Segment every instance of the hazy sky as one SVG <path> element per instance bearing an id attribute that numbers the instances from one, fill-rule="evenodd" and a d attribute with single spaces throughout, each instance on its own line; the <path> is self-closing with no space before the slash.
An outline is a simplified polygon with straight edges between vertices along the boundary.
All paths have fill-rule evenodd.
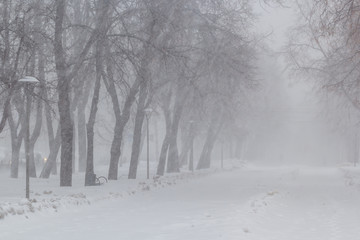
<path id="1" fill-rule="evenodd" d="M 255 9 L 255 10 L 259 17 L 259 23 L 258 27 L 260 31 L 266 34 L 271 33 L 268 39 L 269 43 L 274 50 L 279 50 L 286 41 L 286 32 L 289 27 L 294 23 L 295 18 L 294 13 L 292 8 L 286 7 L 273 7 L 265 5 L 259 5 Z"/>
<path id="2" fill-rule="evenodd" d="M 283 52 L 283 47 L 287 42 L 288 30 L 295 22 L 296 17 L 294 9 L 290 7 L 289 0 L 286 7 L 273 7 L 259 3 L 255 9 L 255 10 L 258 15 L 258 25 L 257 30 L 264 34 L 269 35 L 266 41 L 268 46 L 275 52 Z M 315 95 L 312 91 L 312 86 L 302 81 L 293 80 L 286 72 L 282 72 L 286 67 L 286 63 L 280 58 L 277 62 L 281 72 L 284 83 L 286 93 L 289 97 L 289 101 L 293 102 L 293 106 L 304 108 L 302 107 L 314 108 L 314 99 Z"/>
<path id="3" fill-rule="evenodd" d="M 326 164 L 339 162 L 344 156 L 343 146 L 343 142 L 338 134 L 329 130 L 329 126 L 321 115 L 321 105 L 316 94 L 313 90 L 311 83 L 303 81 L 300 79 L 294 80 L 292 76 L 285 71 L 286 63 L 281 58 L 276 58 L 269 56 L 274 59 L 271 65 L 263 71 L 263 77 L 272 83 L 267 96 L 269 107 L 268 111 L 272 112 L 272 116 L 263 116 L 264 119 L 260 119 L 262 130 L 255 134 L 251 152 L 258 158 L 272 163 L 277 162 L 281 164 L 288 163 Z M 269 36 L 266 41 L 268 46 L 275 52 L 283 52 L 282 48 L 287 42 L 287 31 L 295 22 L 296 17 L 294 13 L 294 9 L 288 8 L 283 8 L 258 5 L 255 9 L 259 19 L 257 28 L 256 30 Z M 329 152 L 329 147 L 334 150 Z"/>

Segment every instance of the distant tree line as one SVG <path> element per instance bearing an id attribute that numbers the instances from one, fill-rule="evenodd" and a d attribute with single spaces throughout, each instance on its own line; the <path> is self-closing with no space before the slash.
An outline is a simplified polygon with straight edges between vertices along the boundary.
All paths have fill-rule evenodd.
<path id="1" fill-rule="evenodd" d="M 80 0 L 73 1 L 59 0 L 0 0 L 1 17 L 0 22 L 0 101 L 1 105 L 0 132 L 9 127 L 12 147 L 11 168 L 11 177 L 16 178 L 18 174 L 20 151 L 25 135 L 26 120 L 25 116 L 26 94 L 30 95 L 31 118 L 30 131 L 31 176 L 46 178 L 56 169 L 56 159 L 60 154 L 60 186 L 71 186 L 74 167 L 77 160 L 80 172 L 94 173 L 94 141 L 98 108 L 103 96 L 109 97 L 114 121 L 112 128 L 113 137 L 110 149 L 108 179 L 117 180 L 119 161 L 123 149 L 124 132 L 131 121 L 132 143 L 130 165 L 128 178 L 136 178 L 146 111 L 150 108 L 163 116 L 166 131 L 159 155 L 157 174 L 178 172 L 187 162 L 191 144 L 200 133 L 203 147 L 195 168 L 201 169 L 210 167 L 212 151 L 219 135 L 224 134 L 223 140 L 241 138 L 244 131 L 238 117 L 246 112 L 249 95 L 258 85 L 255 75 L 258 42 L 252 28 L 255 20 L 250 0 L 229 1 L 213 0 Z M 46 129 L 50 151 L 45 165 L 40 174 L 35 172 L 34 149 L 42 129 Z M 25 87 L 17 81 L 24 76 L 35 76 L 41 83 Z M 79 156 L 75 156 L 75 146 L 77 150 Z M 183 136 L 180 145 L 180 131 Z"/>
<path id="2" fill-rule="evenodd" d="M 300 1 L 295 1 L 298 14 L 298 19 L 297 23 L 290 32 L 290 36 L 286 51 L 291 68 L 297 74 L 313 81 L 318 91 L 324 98 L 326 105 L 333 109 L 335 105 L 337 110 L 329 114 L 330 118 L 337 119 L 335 122 L 340 126 L 347 128 L 349 134 L 351 154 L 350 158 L 356 163 L 359 159 L 359 139 L 358 128 L 360 104 L 360 47 L 359 43 L 360 37 L 360 1 L 356 0 L 336 1 L 337 0 Z"/>

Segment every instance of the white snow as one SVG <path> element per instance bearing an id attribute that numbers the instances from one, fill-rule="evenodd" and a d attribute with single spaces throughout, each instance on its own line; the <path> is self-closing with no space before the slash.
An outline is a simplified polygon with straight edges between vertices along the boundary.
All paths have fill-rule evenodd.
<path id="1" fill-rule="evenodd" d="M 18 80 L 18 82 L 31 83 L 39 83 L 39 80 L 34 77 L 30 76 L 26 76 L 23 78 Z"/>
<path id="2" fill-rule="evenodd" d="M 178 239 L 211 240 L 215 239 L 292 240 L 309 240 L 338 239 L 355 240 L 360 239 L 358 224 L 360 220 L 360 171 L 356 168 L 320 167 L 314 168 L 297 166 L 272 168 L 268 167 L 249 166 L 232 170 L 202 172 L 198 176 L 188 173 L 166 177 L 163 184 L 153 185 L 155 180 L 143 181 L 120 180 L 103 186 L 87 188 L 76 186 L 72 188 L 52 188 L 60 193 L 42 194 L 35 198 L 44 199 L 54 198 L 54 194 L 63 194 L 70 191 L 70 195 L 78 191 L 78 196 L 58 196 L 59 207 L 56 212 L 44 209 L 19 215 L 9 216 L 0 221 L 0 239 L 58 240 L 85 239 L 150 239 L 163 240 Z M 88 202 L 80 206 L 74 205 L 73 199 L 84 199 Z M 34 188 L 42 189 L 34 183 Z M 25 200 L 18 204 L 28 204 Z M 66 198 L 73 200 L 66 202 Z"/>

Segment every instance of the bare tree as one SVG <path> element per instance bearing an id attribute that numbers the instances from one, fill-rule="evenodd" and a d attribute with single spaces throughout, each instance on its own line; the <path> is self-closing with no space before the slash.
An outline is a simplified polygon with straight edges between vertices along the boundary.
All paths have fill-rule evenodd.
<path id="1" fill-rule="evenodd" d="M 320 96 L 320 92 L 324 97 L 324 101 L 329 101 L 328 95 L 330 92 L 342 107 L 345 103 L 356 111 L 360 111 L 359 98 L 359 79 L 360 75 L 359 66 L 360 59 L 359 52 L 359 26 L 360 12 L 358 8 L 359 2 L 355 0 L 348 1 L 319 1 L 313 2 L 309 1 L 301 2 L 296 0 L 296 5 L 299 11 L 299 20 L 296 26 L 291 30 L 292 36 L 286 49 L 289 65 L 295 74 L 312 80 Z"/>
<path id="2" fill-rule="evenodd" d="M 85 180 L 85 186 L 92 185 L 92 177 L 94 173 L 94 161 L 93 157 L 94 145 L 94 128 L 95 122 L 98 106 L 100 91 L 103 65 L 104 43 L 105 39 L 104 37 L 108 28 L 108 20 L 104 17 L 109 15 L 109 10 L 110 6 L 109 2 L 102 1 L 98 3 L 96 14 L 100 17 L 96 18 L 99 22 L 96 24 L 100 24 L 103 26 L 97 26 L 101 31 L 96 42 L 95 47 L 95 58 L 96 78 L 90 113 L 88 122 L 86 126 L 87 128 L 87 158 Z M 100 15 L 103 15 L 103 19 L 101 19 Z"/>
<path id="3" fill-rule="evenodd" d="M 93 44 L 101 34 L 105 27 L 104 22 L 108 11 L 103 11 L 99 18 L 95 28 L 88 39 L 79 55 L 75 57 L 75 62 L 71 70 L 69 70 L 66 58 L 66 50 L 63 43 L 64 35 L 64 29 L 63 25 L 66 12 L 66 1 L 64 0 L 56 1 L 55 11 L 56 13 L 55 21 L 54 44 L 54 50 L 56 70 L 58 79 L 57 89 L 59 98 L 58 105 L 60 118 L 61 136 L 61 158 L 60 181 L 61 186 L 72 186 L 72 160 L 73 150 L 72 152 L 73 144 L 73 122 L 71 116 L 70 98 L 69 94 L 71 89 L 71 82 L 78 72 Z M 106 4 L 110 4 L 110 0 L 105 0 Z"/>

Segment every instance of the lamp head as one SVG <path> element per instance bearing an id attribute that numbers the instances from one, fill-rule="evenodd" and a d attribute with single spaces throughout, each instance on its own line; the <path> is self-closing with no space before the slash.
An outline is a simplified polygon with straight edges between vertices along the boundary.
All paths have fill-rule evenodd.
<path id="1" fill-rule="evenodd" d="M 18 80 L 18 82 L 25 83 L 39 83 L 40 81 L 34 77 L 30 76 L 25 76 L 25 77 Z"/>

